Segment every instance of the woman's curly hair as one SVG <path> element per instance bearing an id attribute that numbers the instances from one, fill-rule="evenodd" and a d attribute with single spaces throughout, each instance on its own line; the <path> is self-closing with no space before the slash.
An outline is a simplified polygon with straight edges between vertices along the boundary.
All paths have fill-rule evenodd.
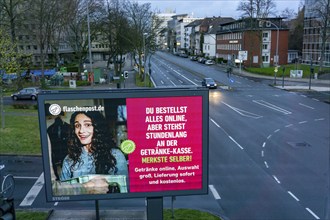
<path id="1" fill-rule="evenodd" d="M 70 159 L 72 159 L 73 163 L 71 167 L 71 173 L 73 173 L 74 167 L 77 163 L 82 163 L 80 156 L 82 152 L 83 146 L 78 138 L 75 133 L 75 119 L 78 114 L 83 114 L 90 118 L 92 122 L 94 129 L 93 135 L 91 143 L 91 149 L 92 155 L 94 159 L 95 169 L 96 174 L 108 174 L 110 170 L 114 170 L 117 162 L 114 156 L 112 155 L 111 150 L 116 147 L 111 134 L 108 127 L 104 116 L 100 112 L 96 111 L 89 111 L 87 112 L 74 112 L 71 117 L 70 121 L 71 129 L 68 142 L 68 155 Z"/>

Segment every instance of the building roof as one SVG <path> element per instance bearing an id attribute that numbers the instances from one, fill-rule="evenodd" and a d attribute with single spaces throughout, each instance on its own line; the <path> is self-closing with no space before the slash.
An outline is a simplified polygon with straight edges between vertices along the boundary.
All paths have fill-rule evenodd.
<path id="1" fill-rule="evenodd" d="M 211 21 L 210 25 L 209 26 L 208 34 L 216 34 L 219 29 L 220 31 L 220 25 L 222 25 L 230 22 L 235 21 L 235 19 L 231 17 L 219 17 Z"/>
<path id="2" fill-rule="evenodd" d="M 195 27 L 201 24 L 201 23 L 203 19 L 200 19 L 193 21 L 190 23 L 184 26 L 187 27 Z"/>

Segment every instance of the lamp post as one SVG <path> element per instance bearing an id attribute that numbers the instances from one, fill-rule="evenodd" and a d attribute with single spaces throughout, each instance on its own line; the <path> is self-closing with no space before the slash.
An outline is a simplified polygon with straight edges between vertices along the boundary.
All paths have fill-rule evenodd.
<path id="1" fill-rule="evenodd" d="M 89 56 L 90 67 L 91 81 L 91 85 L 94 86 L 94 76 L 92 68 L 92 58 L 91 47 L 90 30 L 90 25 L 89 8 L 89 3 L 87 3 L 87 18 L 88 34 L 88 40 Z"/>
<path id="2" fill-rule="evenodd" d="M 146 36 L 148 35 L 147 33 L 143 33 L 143 43 L 144 57 L 143 62 L 144 74 L 143 72 L 144 76 L 144 82 L 146 88 L 146 68 L 145 70 L 146 64 L 145 66 L 146 62 Z"/>
<path id="3" fill-rule="evenodd" d="M 310 63 L 311 61 L 310 66 L 310 70 L 309 85 L 309 90 L 311 90 L 311 79 L 314 72 L 313 61 L 312 57 L 311 59 Z"/>

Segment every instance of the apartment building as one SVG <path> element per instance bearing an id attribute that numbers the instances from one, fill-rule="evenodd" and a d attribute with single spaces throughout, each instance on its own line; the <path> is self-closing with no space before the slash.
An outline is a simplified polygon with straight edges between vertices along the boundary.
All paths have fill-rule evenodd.
<path id="1" fill-rule="evenodd" d="M 168 33 L 169 35 L 168 28 L 168 20 L 169 22 L 172 18 L 172 17 L 176 15 L 177 14 L 169 12 L 167 13 L 160 13 L 155 16 L 161 21 L 161 23 L 159 28 L 159 32 L 155 40 L 157 46 L 158 44 L 158 48 L 162 50 L 166 50 L 169 47 L 167 39 L 169 38 Z"/>
<path id="2" fill-rule="evenodd" d="M 328 26 L 326 30 L 327 31 L 326 36 L 327 36 L 325 44 L 325 51 L 323 59 L 323 65 L 329 67 L 330 67 L 330 38 L 328 37 L 330 34 L 330 20 L 328 17 L 328 23 L 324 24 L 320 15 L 315 9 L 316 4 L 320 0 L 305 0 L 304 26 L 303 46 L 302 57 L 302 63 L 310 64 L 313 60 L 313 64 L 317 65 L 320 63 L 322 46 L 322 36 L 324 29 L 322 25 L 326 25 Z"/>

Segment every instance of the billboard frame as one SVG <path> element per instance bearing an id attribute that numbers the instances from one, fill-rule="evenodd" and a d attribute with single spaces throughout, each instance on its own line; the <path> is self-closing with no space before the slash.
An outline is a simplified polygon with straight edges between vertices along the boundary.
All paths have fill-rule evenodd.
<path id="1" fill-rule="evenodd" d="M 208 193 L 208 163 L 209 157 L 208 146 L 209 142 L 208 138 L 209 128 L 209 90 L 204 88 L 175 88 L 167 89 L 128 89 L 106 90 L 79 90 L 49 91 L 41 93 L 38 97 L 38 105 L 39 123 L 41 142 L 46 194 L 46 198 L 48 202 L 93 200 L 97 200 L 133 198 L 173 196 L 201 195 Z M 108 99 L 146 98 L 169 97 L 185 97 L 198 96 L 202 97 L 202 104 L 201 108 L 202 112 L 202 167 L 202 185 L 200 189 L 195 190 L 176 190 L 147 192 L 136 192 L 105 194 L 88 194 L 72 195 L 54 196 L 52 189 L 51 168 L 50 164 L 51 158 L 48 143 L 46 117 L 46 111 L 45 102 L 50 101 L 65 100 Z"/>

